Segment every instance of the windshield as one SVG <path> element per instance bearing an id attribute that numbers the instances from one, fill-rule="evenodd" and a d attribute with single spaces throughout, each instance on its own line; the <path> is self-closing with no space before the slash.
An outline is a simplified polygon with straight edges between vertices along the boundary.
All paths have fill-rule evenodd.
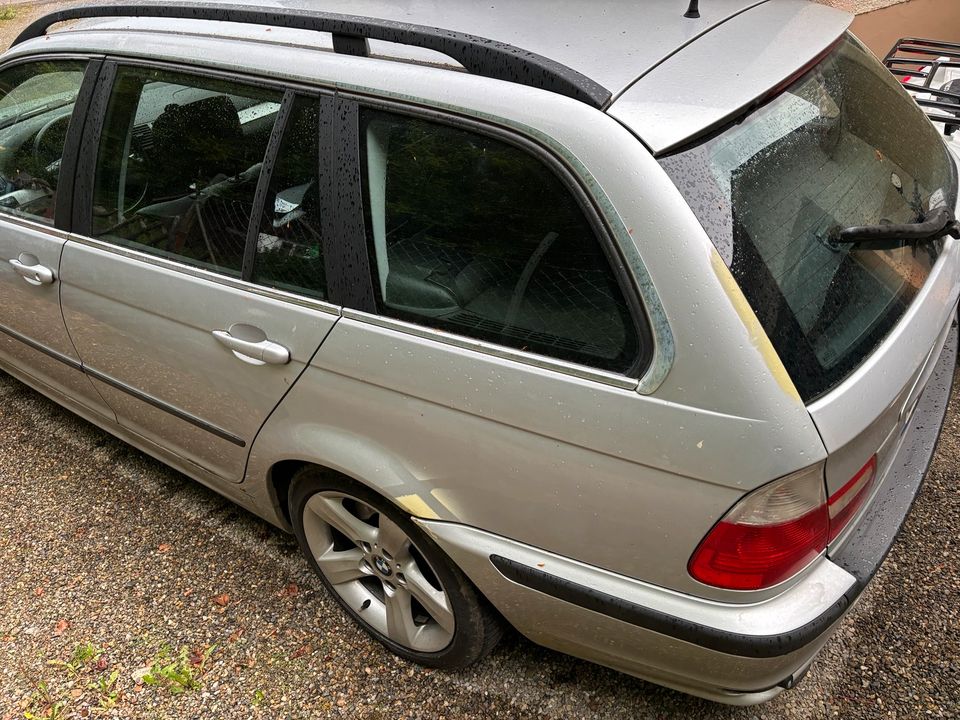
<path id="1" fill-rule="evenodd" d="M 26 113 L 43 112 L 72 104 L 75 100 L 83 75 L 83 65 L 76 63 L 71 63 L 74 67 L 69 70 L 45 72 L 31 77 L 23 77 L 24 72 L 37 69 L 33 64 L 11 69 L 12 84 L 0 89 L 0 127 L 4 127 L 22 119 Z"/>
<path id="2" fill-rule="evenodd" d="M 660 161 L 685 196 L 745 294 L 805 401 L 810 401 L 839 383 L 874 350 L 903 314 L 927 278 L 942 248 L 943 239 L 915 244 L 904 241 L 882 250 L 835 243 L 836 231 L 850 226 L 914 223 L 939 206 L 956 207 L 957 173 L 940 135 L 890 73 L 853 36 L 846 36 L 825 59 L 761 108 L 698 145 Z"/>

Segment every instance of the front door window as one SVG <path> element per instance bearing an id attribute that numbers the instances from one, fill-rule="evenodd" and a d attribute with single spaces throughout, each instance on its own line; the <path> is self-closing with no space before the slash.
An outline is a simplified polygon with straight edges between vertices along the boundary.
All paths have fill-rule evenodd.
<path id="1" fill-rule="evenodd" d="M 54 221 L 54 212 L 61 160 L 74 106 L 83 78 L 86 63 L 82 61 L 39 61 L 11 66 L 0 72 L 0 212 L 16 215 L 52 225 Z"/>
<path id="2" fill-rule="evenodd" d="M 236 276 L 241 273 L 248 226 L 265 151 L 283 97 L 279 91 L 164 70 L 141 68 L 120 68 L 107 113 L 94 187 L 93 235 L 147 252 Z"/>

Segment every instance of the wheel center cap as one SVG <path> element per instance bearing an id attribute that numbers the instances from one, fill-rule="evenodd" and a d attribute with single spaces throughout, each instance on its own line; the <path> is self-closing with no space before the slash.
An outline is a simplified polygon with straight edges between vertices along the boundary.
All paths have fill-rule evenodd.
<path id="1" fill-rule="evenodd" d="M 385 576 L 390 576 L 392 573 L 389 563 L 381 556 L 374 556 L 373 562 L 376 569 L 379 573 Z"/>

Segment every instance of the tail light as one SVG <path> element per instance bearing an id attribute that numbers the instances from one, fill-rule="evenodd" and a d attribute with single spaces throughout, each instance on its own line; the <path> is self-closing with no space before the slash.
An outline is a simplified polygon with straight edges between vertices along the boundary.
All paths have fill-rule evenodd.
<path id="1" fill-rule="evenodd" d="M 828 501 L 828 506 L 830 518 L 830 526 L 829 543 L 839 535 L 862 506 L 868 496 L 876 478 L 876 456 L 874 455 L 844 486 L 830 497 Z"/>
<path id="2" fill-rule="evenodd" d="M 821 465 L 811 468 L 770 483 L 749 494 L 734 506 L 701 542 L 688 563 L 688 571 L 698 581 L 721 588 L 737 590 L 755 590 L 773 586 L 796 574 L 822 553 L 830 542 L 842 531 L 866 500 L 876 475 L 875 455 L 847 484 L 827 499 Z"/>

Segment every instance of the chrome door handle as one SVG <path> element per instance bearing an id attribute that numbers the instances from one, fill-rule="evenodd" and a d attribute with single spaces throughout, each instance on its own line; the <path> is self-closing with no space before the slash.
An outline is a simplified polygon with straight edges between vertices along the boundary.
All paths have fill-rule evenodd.
<path id="1" fill-rule="evenodd" d="M 282 365 L 290 362 L 290 353 L 288 349 L 281 345 L 266 339 L 258 341 L 246 340 L 236 336 L 225 330 L 213 330 L 212 334 L 219 342 L 231 350 L 238 359 L 255 365 L 270 364 Z M 238 326 L 233 326 L 230 330 L 235 330 Z"/>
<path id="2" fill-rule="evenodd" d="M 35 286 L 48 285 L 53 283 L 55 279 L 55 275 L 53 270 L 39 263 L 29 265 L 22 262 L 18 259 L 10 259 L 9 262 L 13 269 L 18 274 L 28 283 Z"/>

